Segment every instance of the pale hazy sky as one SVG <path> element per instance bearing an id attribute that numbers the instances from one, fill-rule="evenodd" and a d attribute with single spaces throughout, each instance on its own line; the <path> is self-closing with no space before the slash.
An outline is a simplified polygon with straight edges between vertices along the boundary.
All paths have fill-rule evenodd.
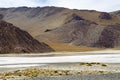
<path id="1" fill-rule="evenodd" d="M 87 9 L 92 10 L 105 11 L 109 12 L 111 11 L 115 11 L 120 9 L 120 0 L 0 0 L 0 7 L 14 7 L 27 6 L 32 7 L 41 6 L 39 7 L 46 6 L 51 6 L 64 7 L 74 9 Z"/>

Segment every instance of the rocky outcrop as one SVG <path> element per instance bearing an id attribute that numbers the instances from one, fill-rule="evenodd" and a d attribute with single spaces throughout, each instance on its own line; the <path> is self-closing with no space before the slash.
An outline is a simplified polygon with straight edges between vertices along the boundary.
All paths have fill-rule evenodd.
<path id="1" fill-rule="evenodd" d="M 1 13 L 0 15 L 0 19 L 1 21 L 4 17 Z"/>
<path id="2" fill-rule="evenodd" d="M 47 44 L 36 41 L 38 40 L 32 39 L 34 38 L 27 33 L 27 32 L 20 29 L 11 24 L 1 20 L 0 23 L 0 54 L 9 53 L 33 53 L 44 52 L 48 52 L 55 51 L 47 45 Z"/>
<path id="3" fill-rule="evenodd" d="M 109 20 L 112 19 L 111 15 L 109 13 L 103 12 L 102 12 L 99 17 L 101 19 Z"/>
<path id="4" fill-rule="evenodd" d="M 102 32 L 100 36 L 98 41 L 96 41 L 98 42 L 94 44 L 95 47 L 99 47 L 104 48 L 102 47 L 107 48 L 109 48 L 120 47 L 120 25 L 118 24 L 114 25 L 110 25 L 106 27 L 105 28 Z"/>
<path id="5" fill-rule="evenodd" d="M 76 14 L 73 14 L 69 16 L 66 18 L 65 24 L 70 23 L 68 22 L 74 21 L 85 20 L 83 18 Z"/>

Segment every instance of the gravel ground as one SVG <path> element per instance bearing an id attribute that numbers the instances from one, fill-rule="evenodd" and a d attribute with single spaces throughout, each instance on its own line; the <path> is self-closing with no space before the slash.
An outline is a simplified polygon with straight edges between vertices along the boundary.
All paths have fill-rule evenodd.
<path id="1" fill-rule="evenodd" d="M 40 77 L 34 78 L 30 78 L 26 79 L 28 78 L 24 79 L 7 79 L 10 80 L 120 80 L 120 73 L 116 74 L 109 74 L 95 75 L 72 75 L 68 76 L 54 77 Z"/>
<path id="2" fill-rule="evenodd" d="M 44 69 L 57 70 L 68 70 L 81 71 L 106 71 L 120 73 L 120 64 L 105 64 L 108 66 L 102 66 L 102 62 L 101 64 L 93 64 L 92 66 L 88 66 L 85 64 L 83 65 L 79 63 L 63 63 L 61 64 L 54 64 L 44 65 L 39 67 L 40 69 Z"/>

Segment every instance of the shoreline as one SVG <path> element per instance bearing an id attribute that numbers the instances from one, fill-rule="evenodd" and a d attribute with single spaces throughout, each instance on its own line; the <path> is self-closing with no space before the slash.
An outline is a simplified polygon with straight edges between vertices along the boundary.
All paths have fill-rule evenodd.
<path id="1" fill-rule="evenodd" d="M 120 52 L 120 50 L 115 50 L 108 49 L 104 50 L 92 51 L 76 52 L 57 52 L 43 53 L 30 53 L 26 54 L 28 53 L 24 54 L 26 53 L 22 54 L 24 53 L 19 54 L 21 53 L 17 54 L 12 54 L 14 53 L 6 54 L 0 54 L 0 57 L 44 57 L 57 56 L 73 56 L 77 55 L 75 56 L 80 55 L 90 55 L 103 54 L 119 54 Z"/>

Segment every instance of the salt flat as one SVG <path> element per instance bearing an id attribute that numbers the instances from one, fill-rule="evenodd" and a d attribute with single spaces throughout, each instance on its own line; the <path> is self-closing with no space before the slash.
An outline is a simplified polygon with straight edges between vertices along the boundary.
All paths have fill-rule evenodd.
<path id="1" fill-rule="evenodd" d="M 101 51 L 92 52 L 95 54 L 78 55 L 74 55 L 70 56 L 69 55 L 70 54 L 81 54 L 81 52 L 72 52 L 68 53 L 67 51 L 68 56 L 48 56 L 44 57 L 46 56 L 38 57 L 17 57 L 19 56 L 15 57 L 16 56 L 12 57 L 0 57 L 0 67 L 4 68 L 7 67 L 24 67 L 35 66 L 39 66 L 44 64 L 53 63 L 67 63 L 82 62 L 92 62 L 107 63 L 118 63 L 119 65 L 120 61 L 120 55 L 119 53 L 120 51 L 114 50 L 116 51 L 111 51 L 107 52 L 109 51 L 102 52 L 104 51 L 99 52 Z M 85 53 L 89 53 L 87 52 L 82 52 Z M 92 53 L 91 51 L 90 53 Z M 98 53 L 100 54 L 97 54 Z"/>

